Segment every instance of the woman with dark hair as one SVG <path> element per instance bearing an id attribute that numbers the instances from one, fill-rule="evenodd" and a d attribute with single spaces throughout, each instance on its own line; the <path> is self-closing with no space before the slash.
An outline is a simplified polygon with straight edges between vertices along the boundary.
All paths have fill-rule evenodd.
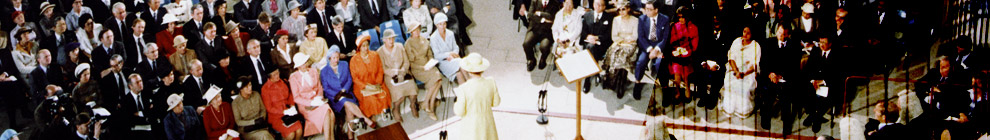
<path id="1" fill-rule="evenodd" d="M 99 33 L 101 29 L 96 29 L 94 20 L 92 19 L 92 15 L 88 14 L 83 14 L 79 19 L 79 24 L 80 28 L 75 30 L 78 43 L 80 44 L 79 47 L 85 53 L 86 57 L 90 55 L 93 49 L 100 41 L 97 33 Z"/>
<path id="2" fill-rule="evenodd" d="M 698 28 L 686 18 L 688 18 L 686 11 L 689 10 L 683 6 L 678 8 L 676 17 L 677 21 L 672 26 L 670 37 L 672 47 L 668 47 L 669 49 L 666 54 L 671 54 L 672 58 L 670 59 L 672 63 L 669 64 L 669 71 L 674 79 L 675 85 L 686 88 L 682 92 L 678 92 L 675 97 L 690 99 L 691 97 L 690 91 L 688 88 L 688 77 L 693 71 L 693 65 L 695 61 L 692 60 L 692 55 L 698 47 Z"/>
<path id="3" fill-rule="evenodd" d="M 622 98 L 626 89 L 625 86 L 630 82 L 627 77 L 628 73 L 634 69 L 634 65 L 637 60 L 636 56 L 638 49 L 636 45 L 638 34 L 638 18 L 632 16 L 632 8 L 627 0 L 621 0 L 615 5 L 619 5 L 618 14 L 613 20 L 613 28 L 611 34 L 613 40 L 613 44 L 607 51 L 603 66 L 603 70 L 606 71 L 604 82 L 604 88 L 615 91 L 618 98 Z"/>
<path id="4" fill-rule="evenodd" d="M 242 133 L 242 137 L 245 139 L 254 140 L 274 140 L 274 137 L 268 131 L 268 124 L 265 118 L 267 116 L 265 107 L 262 101 L 258 92 L 252 90 L 251 77 L 247 76 L 241 76 L 235 84 L 238 89 L 239 96 L 232 101 L 232 106 L 234 119 L 237 126 L 238 132 Z"/>

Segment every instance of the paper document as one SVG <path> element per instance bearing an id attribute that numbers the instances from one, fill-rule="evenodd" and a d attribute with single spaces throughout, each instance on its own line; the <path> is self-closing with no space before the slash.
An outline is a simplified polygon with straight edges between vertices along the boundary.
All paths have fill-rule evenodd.
<path id="1" fill-rule="evenodd" d="M 292 116 L 297 115 L 298 113 L 298 112 L 295 106 L 293 106 L 283 111 L 283 115 Z"/>
<path id="2" fill-rule="evenodd" d="M 824 86 L 820 86 L 816 91 L 816 94 L 819 96 L 824 97 L 828 97 L 828 90 L 829 88 Z"/>
<path id="3" fill-rule="evenodd" d="M 434 59 L 430 59 L 423 67 L 424 70 L 429 70 L 431 69 L 437 65 L 439 61 L 438 61 Z"/>

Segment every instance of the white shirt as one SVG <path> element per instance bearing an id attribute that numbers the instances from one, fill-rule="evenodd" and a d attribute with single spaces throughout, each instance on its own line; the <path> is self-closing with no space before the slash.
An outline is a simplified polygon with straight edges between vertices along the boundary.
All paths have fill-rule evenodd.
<path id="1" fill-rule="evenodd" d="M 140 47 L 135 49 L 139 50 L 142 50 L 144 46 L 145 46 L 144 41 L 142 38 L 143 34 L 142 34 L 138 36 L 133 36 L 135 40 L 135 43 L 137 43 L 137 46 L 135 47 Z M 138 53 L 139 53 L 137 61 L 139 63 L 143 61 L 143 51 L 139 51 Z"/>
<path id="2" fill-rule="evenodd" d="M 264 66 L 256 65 L 259 64 L 261 62 L 259 57 L 254 56 L 250 56 L 250 60 L 251 59 L 253 64 L 255 68 L 256 69 L 254 69 L 257 75 L 259 75 L 259 76 L 255 78 L 257 78 L 259 83 L 263 83 L 263 78 L 261 77 L 262 73 L 261 74 L 260 68 Z"/>
<path id="3" fill-rule="evenodd" d="M 82 134 L 77 131 L 76 130 L 76 135 L 80 138 L 84 139 L 88 138 L 88 135 L 86 135 Z"/>
<path id="4" fill-rule="evenodd" d="M 283 59 L 288 62 L 291 62 L 291 58 L 289 57 L 291 57 L 288 52 L 287 50 L 282 49 L 278 47 L 275 48 L 279 51 L 278 52 L 282 54 L 282 59 Z M 288 47 L 287 45 L 286 47 Z"/>
<path id="5" fill-rule="evenodd" d="M 813 22 L 812 24 L 812 18 L 801 18 L 802 24 L 804 28 L 804 31 L 807 32 L 811 32 Z"/>

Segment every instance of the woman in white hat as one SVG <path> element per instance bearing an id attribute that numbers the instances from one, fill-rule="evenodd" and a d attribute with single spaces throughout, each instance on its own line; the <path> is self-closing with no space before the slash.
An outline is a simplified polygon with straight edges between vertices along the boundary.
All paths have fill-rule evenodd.
<path id="1" fill-rule="evenodd" d="M 200 118 L 200 114 L 196 112 L 196 109 L 191 106 L 184 106 L 182 102 L 183 98 L 183 94 L 170 94 L 166 101 L 168 105 L 168 112 L 163 120 L 166 136 L 168 140 L 193 139 L 201 139 L 206 136 L 198 129 L 204 127 Z"/>
<path id="2" fill-rule="evenodd" d="M 225 135 L 229 135 L 228 130 L 235 130 L 235 121 L 233 115 L 232 108 L 230 104 L 226 102 L 223 102 L 221 97 L 218 92 L 207 92 L 203 97 L 208 103 L 206 109 L 202 111 L 203 125 L 205 129 L 207 139 L 219 139 Z"/>
<path id="3" fill-rule="evenodd" d="M 305 38 L 302 40 L 300 40 L 299 52 L 309 55 L 309 61 L 313 63 L 313 68 L 322 69 L 326 65 L 328 46 L 325 39 L 317 36 L 318 27 L 314 26 L 306 26 L 305 34 Z"/>
<path id="4" fill-rule="evenodd" d="M 438 13 L 434 18 L 435 25 L 439 28 L 430 36 L 430 45 L 433 52 L 434 59 L 439 60 L 439 65 L 438 67 L 441 73 L 450 81 L 457 81 L 458 83 L 462 83 L 466 80 L 463 80 L 466 75 L 466 73 L 460 71 L 459 65 L 460 57 L 459 53 L 460 51 L 453 32 L 446 29 L 448 19 L 446 15 L 442 13 Z"/>
<path id="5" fill-rule="evenodd" d="M 163 17 L 162 25 L 166 25 L 164 29 L 155 34 L 156 38 L 156 42 L 161 48 L 165 53 L 166 57 L 170 56 L 177 51 L 174 46 L 174 38 L 182 34 L 181 31 L 176 29 L 176 25 L 178 20 L 174 14 L 165 14 Z M 182 62 L 187 62 L 186 60 Z"/>
<path id="6" fill-rule="evenodd" d="M 257 122 L 266 122 L 266 118 L 267 114 L 266 109 L 258 92 L 252 90 L 251 78 L 248 76 L 241 76 L 235 84 L 238 89 L 239 97 L 235 98 L 232 102 L 233 115 L 236 123 L 238 132 L 242 133 L 243 139 L 254 140 L 274 140 L 274 138 L 265 125 Z"/>
<path id="7" fill-rule="evenodd" d="M 289 14 L 284 19 L 282 23 L 282 29 L 288 30 L 291 36 L 294 36 L 296 40 L 304 40 L 304 32 L 307 26 L 307 21 L 305 17 L 300 8 L 301 4 L 298 2 L 293 0 L 288 3 Z"/>
<path id="8" fill-rule="evenodd" d="M 293 56 L 294 66 L 297 70 L 291 74 L 289 81 L 290 86 L 294 100 L 299 108 L 298 109 L 299 113 L 302 114 L 306 121 L 305 128 L 303 135 L 305 137 L 316 135 L 321 133 L 329 139 L 332 138 L 334 115 L 330 110 L 330 108 L 324 99 L 322 92 L 323 91 L 319 77 L 319 71 L 311 66 L 310 56 L 303 53 L 298 53 Z"/>
<path id="9" fill-rule="evenodd" d="M 453 111 L 462 118 L 461 122 L 462 138 L 466 139 L 491 140 L 497 140 L 498 136 L 494 119 L 491 108 L 500 104 L 500 98 L 494 78 L 486 77 L 482 77 L 482 73 L 490 66 L 490 62 L 479 54 L 475 53 L 471 53 L 461 61 L 459 63 L 461 69 L 470 73 L 467 81 L 454 89 L 456 96 L 460 98 L 454 104 Z"/>
<path id="10" fill-rule="evenodd" d="M 357 54 L 351 58 L 350 65 L 350 70 L 352 74 L 354 94 L 360 103 L 359 107 L 364 114 L 368 116 L 374 116 L 383 113 L 386 109 L 390 108 L 391 102 L 391 97 L 389 89 L 385 84 L 385 79 L 381 59 L 378 53 L 369 49 L 369 44 L 370 36 L 366 35 L 360 35 L 355 42 L 358 44 Z"/>
<path id="11" fill-rule="evenodd" d="M 410 98 L 409 106 L 414 117 L 419 117 L 417 99 L 418 90 L 413 80 L 408 71 L 411 66 L 405 53 L 405 49 L 402 44 L 395 42 L 396 33 L 390 29 L 386 29 L 383 33 L 383 47 L 380 47 L 377 51 L 380 55 L 385 78 L 387 80 L 386 85 L 391 91 L 391 98 L 393 103 L 392 108 L 392 114 L 397 121 L 402 122 L 403 120 L 400 113 L 402 102 Z"/>

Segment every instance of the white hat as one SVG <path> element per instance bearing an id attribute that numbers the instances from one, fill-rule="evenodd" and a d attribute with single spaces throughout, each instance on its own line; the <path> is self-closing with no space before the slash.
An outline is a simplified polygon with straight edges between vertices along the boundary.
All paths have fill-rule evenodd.
<path id="1" fill-rule="evenodd" d="M 443 22 L 447 22 L 448 20 L 447 16 L 443 13 L 437 13 L 434 17 L 434 24 L 437 24 Z"/>
<path id="2" fill-rule="evenodd" d="M 208 104 L 217 96 L 218 96 L 219 92 L 208 92 L 202 97 L 207 101 L 207 105 Z"/>
<path id="3" fill-rule="evenodd" d="M 184 94 L 171 94 L 167 99 L 168 109 L 166 110 L 171 110 L 175 107 L 180 103 L 182 102 Z"/>
<path id="4" fill-rule="evenodd" d="M 476 53 L 471 53 L 465 57 L 461 60 L 459 66 L 460 64 L 461 70 L 462 69 L 469 72 L 480 72 L 486 70 L 490 65 L 490 61 L 485 58 L 483 58 L 480 54 Z"/>
<path id="5" fill-rule="evenodd" d="M 179 20 L 177 18 L 174 14 L 168 13 L 163 16 L 163 20 L 161 24 L 162 25 L 163 25 L 167 24 L 171 22 L 175 22 Z"/>
<path id="6" fill-rule="evenodd" d="M 814 13 L 814 9 L 815 7 L 810 3 L 805 3 L 801 8 L 803 12 L 808 13 Z"/>
<path id="7" fill-rule="evenodd" d="M 305 64 L 310 57 L 309 55 L 302 53 L 296 53 L 293 57 L 292 59 L 294 64 L 294 68 L 297 68 Z"/>
<path id="8" fill-rule="evenodd" d="M 83 73 L 82 72 L 88 69 L 90 69 L 90 64 L 88 63 L 84 63 L 80 64 L 75 68 L 74 73 L 76 77 L 77 75 L 77 78 L 81 78 L 79 77 L 78 76 Z"/>

